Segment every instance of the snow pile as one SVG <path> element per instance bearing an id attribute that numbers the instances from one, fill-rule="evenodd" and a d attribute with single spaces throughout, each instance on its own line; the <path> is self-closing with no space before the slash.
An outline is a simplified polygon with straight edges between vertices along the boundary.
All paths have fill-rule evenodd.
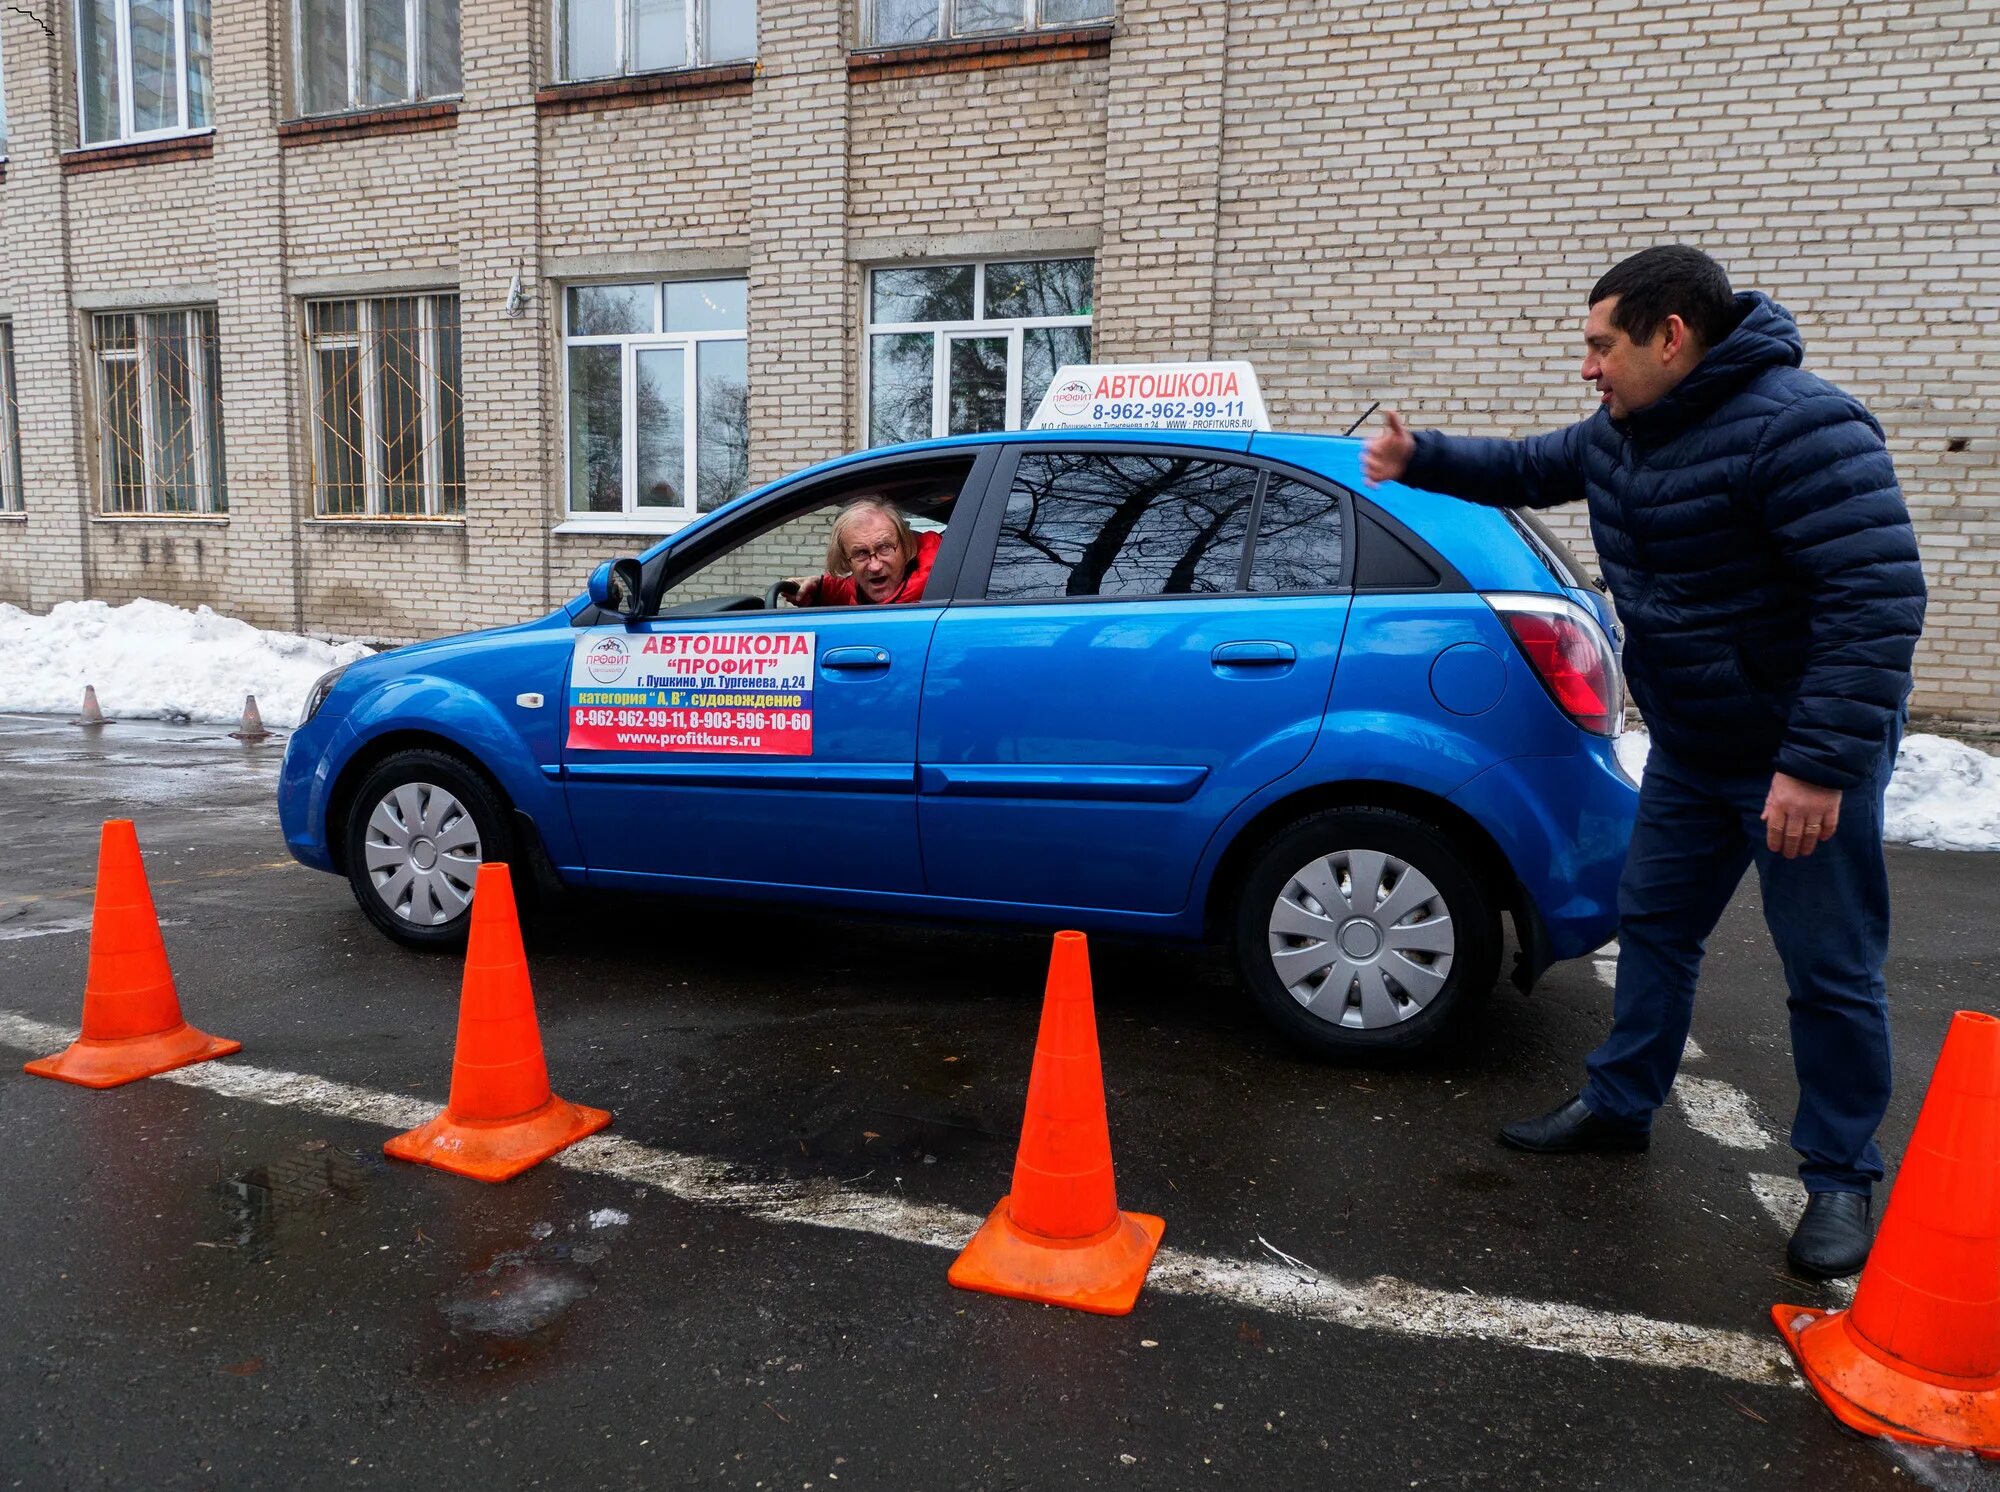
<path id="1" fill-rule="evenodd" d="M 1921 734 L 1905 737 L 1886 799 L 1886 839 L 1932 849 L 2000 850 L 2000 758 L 1965 744 L 1934 735 Z"/>
<path id="2" fill-rule="evenodd" d="M 328 669 L 370 654 L 361 643 L 334 645 L 286 633 L 266 632 L 203 607 L 193 612 L 142 598 L 117 608 L 101 601 L 60 603 L 43 616 L 0 602 L 0 712 L 74 715 L 87 684 L 95 687 L 102 711 L 110 718 L 184 718 L 196 722 L 233 724 L 241 717 L 245 694 L 254 694 L 267 725 L 296 726 L 311 684 Z"/>
<path id="3" fill-rule="evenodd" d="M 1886 797 L 1885 839 L 1925 849 L 2000 851 L 2000 758 L 1969 745 L 1928 733 L 1905 736 Z M 1628 729 L 1616 742 L 1618 758 L 1634 781 L 1642 776 L 1651 744 L 1644 728 Z"/>

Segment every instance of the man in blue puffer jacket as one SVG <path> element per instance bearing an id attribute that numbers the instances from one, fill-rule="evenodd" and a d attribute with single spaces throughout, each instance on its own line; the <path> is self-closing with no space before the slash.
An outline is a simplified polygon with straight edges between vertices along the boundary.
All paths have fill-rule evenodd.
<path id="1" fill-rule="evenodd" d="M 1801 368 L 1802 341 L 1790 313 L 1760 293 L 1734 294 L 1720 265 L 1689 246 L 1658 246 L 1621 261 L 1591 291 L 1582 376 L 1600 389 L 1601 409 L 1576 426 L 1519 441 L 1411 433 L 1393 410 L 1363 456 L 1369 481 L 1397 480 L 1489 505 L 1542 507 L 1585 498 L 1598 554 L 1627 633 L 1624 670 L 1653 739 L 1620 895 L 1620 952 L 1611 1035 L 1588 1059 L 1586 1086 L 1547 1115 L 1506 1127 L 1503 1142 L 1535 1153 L 1644 1148 L 1686 1045 L 1702 949 L 1748 865 L 1758 865 L 1768 925 L 1785 970 L 1800 1101 L 1791 1135 L 1810 1200 L 1787 1251 L 1795 1269 L 1828 1278 L 1858 1271 L 1869 1251 L 1872 1186 L 1884 1173 L 1874 1136 L 1890 1097 L 1891 1063 L 1884 975 L 1890 904 L 1882 844 L 1883 798 L 1899 745 L 1926 596 L 1915 538 L 1878 425 L 1858 401 Z"/>

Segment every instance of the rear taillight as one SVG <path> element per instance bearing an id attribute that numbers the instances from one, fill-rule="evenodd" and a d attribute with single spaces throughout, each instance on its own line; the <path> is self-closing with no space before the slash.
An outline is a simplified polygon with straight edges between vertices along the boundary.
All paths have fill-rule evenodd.
<path id="1" fill-rule="evenodd" d="M 1605 736 L 1617 735 L 1623 712 L 1622 683 L 1615 655 L 1601 628 L 1586 612 L 1567 601 L 1537 596 L 1488 596 L 1489 601 L 1508 626 L 1530 664 L 1556 704 L 1583 729 Z"/>

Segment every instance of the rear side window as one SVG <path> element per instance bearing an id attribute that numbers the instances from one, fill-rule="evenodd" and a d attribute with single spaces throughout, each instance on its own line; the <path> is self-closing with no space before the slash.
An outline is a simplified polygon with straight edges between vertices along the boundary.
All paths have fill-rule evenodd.
<path id="1" fill-rule="evenodd" d="M 1270 478 L 1258 518 L 1257 537 L 1251 560 L 1250 589 L 1261 592 L 1321 590 L 1345 587 L 1345 512 L 1342 498 L 1275 474 Z"/>
<path id="2" fill-rule="evenodd" d="M 987 591 L 989 599 L 1205 594 L 1238 591 L 1244 545 L 1259 475 L 1253 467 L 1174 456 L 1095 453 L 1031 452 L 1020 458 L 1004 516 Z"/>

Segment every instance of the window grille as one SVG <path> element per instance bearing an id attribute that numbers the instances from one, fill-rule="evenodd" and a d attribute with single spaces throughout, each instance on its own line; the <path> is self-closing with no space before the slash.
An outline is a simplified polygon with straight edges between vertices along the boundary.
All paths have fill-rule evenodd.
<path id="1" fill-rule="evenodd" d="M 93 357 L 97 374 L 97 423 L 101 507 L 106 514 L 197 514 L 226 512 L 216 315 L 212 306 L 164 311 L 102 313 L 92 317 Z"/>
<path id="2" fill-rule="evenodd" d="M 462 518 L 465 499 L 459 299 L 455 294 L 308 301 L 305 308 L 311 408 L 311 442 L 315 512 L 322 517 Z"/>

